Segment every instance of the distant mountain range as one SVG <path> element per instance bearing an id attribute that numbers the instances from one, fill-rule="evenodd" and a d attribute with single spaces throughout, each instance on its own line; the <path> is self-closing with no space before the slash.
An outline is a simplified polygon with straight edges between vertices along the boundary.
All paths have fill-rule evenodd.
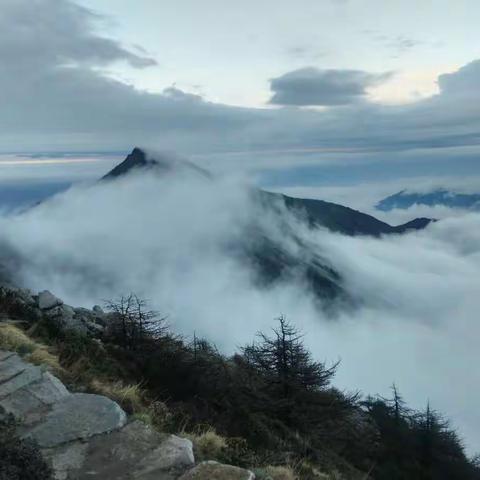
<path id="1" fill-rule="evenodd" d="M 480 194 L 472 194 L 458 193 L 443 189 L 438 189 L 427 193 L 416 193 L 403 190 L 380 201 L 376 206 L 377 209 L 383 211 L 390 211 L 394 209 L 407 209 L 415 205 L 423 205 L 431 207 L 438 206 L 445 206 L 450 208 L 467 209 L 467 210 L 480 211 Z"/>

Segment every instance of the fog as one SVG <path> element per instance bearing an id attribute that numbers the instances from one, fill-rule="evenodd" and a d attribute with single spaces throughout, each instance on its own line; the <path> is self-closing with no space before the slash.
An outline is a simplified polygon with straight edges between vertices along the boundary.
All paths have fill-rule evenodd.
<path id="1" fill-rule="evenodd" d="M 480 299 L 480 214 L 466 214 L 441 220 L 424 231 L 377 239 L 362 237 L 351 238 L 320 229 L 311 231 L 298 220 L 284 211 L 284 217 L 304 240 L 315 245 L 343 277 L 347 291 L 363 302 L 355 311 L 344 309 L 331 318 L 315 306 L 311 292 L 294 277 L 267 289 L 261 289 L 254 283 L 251 269 L 231 254 L 230 244 L 246 237 L 252 224 L 260 224 L 265 232 L 290 250 L 294 247 L 282 236 L 278 219 L 253 201 L 250 187 L 244 178 L 229 176 L 208 179 L 182 168 L 169 174 L 137 173 L 115 181 L 77 186 L 24 213 L 0 219 L 0 237 L 5 246 L 13 248 L 22 260 L 17 272 L 18 281 L 34 290 L 49 289 L 70 304 L 86 307 L 131 291 L 151 300 L 152 306 L 168 317 L 174 331 L 190 336 L 194 333 L 207 337 L 226 353 L 251 340 L 258 330 L 271 328 L 277 315 L 284 314 L 306 333 L 305 340 L 317 359 L 329 361 L 342 360 L 335 382 L 341 388 L 386 394 L 392 382 L 396 382 L 409 404 L 421 409 L 429 399 L 433 406 L 447 415 L 467 440 L 469 451 L 480 450 L 480 414 L 478 410 L 480 375 L 477 370 Z"/>

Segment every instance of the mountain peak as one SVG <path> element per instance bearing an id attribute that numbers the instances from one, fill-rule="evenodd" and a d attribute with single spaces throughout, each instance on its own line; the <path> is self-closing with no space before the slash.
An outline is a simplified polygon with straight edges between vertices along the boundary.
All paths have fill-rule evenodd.
<path id="1" fill-rule="evenodd" d="M 127 174 L 134 170 L 141 169 L 153 168 L 157 171 L 162 172 L 167 172 L 179 169 L 187 169 L 203 176 L 207 178 L 211 178 L 211 174 L 207 171 L 187 161 L 169 154 L 161 153 L 157 153 L 153 156 L 149 155 L 142 148 L 135 147 L 125 160 L 116 166 L 101 179 L 106 180 L 117 178 Z"/>
<path id="2" fill-rule="evenodd" d="M 116 166 L 101 179 L 110 179 L 125 175 L 133 169 L 142 168 L 154 165 L 156 163 L 155 160 L 149 160 L 145 151 L 137 147 L 135 147 L 125 160 Z"/>

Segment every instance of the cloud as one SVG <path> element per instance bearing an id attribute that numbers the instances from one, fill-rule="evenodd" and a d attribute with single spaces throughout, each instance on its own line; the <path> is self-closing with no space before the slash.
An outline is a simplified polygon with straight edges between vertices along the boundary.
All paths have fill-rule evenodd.
<path id="1" fill-rule="evenodd" d="M 321 49 L 316 46 L 299 44 L 292 46 L 286 49 L 286 54 L 292 59 L 297 61 L 300 60 L 304 61 L 307 60 L 311 61 L 313 60 L 317 61 L 322 57 L 326 56 L 326 51 Z"/>
<path id="2" fill-rule="evenodd" d="M 420 39 L 405 35 L 392 35 L 383 33 L 378 30 L 366 29 L 361 32 L 366 35 L 378 45 L 382 46 L 391 51 L 394 58 L 397 58 L 417 47 L 422 46 L 427 46 L 434 47 L 438 46 L 438 42 L 421 40 Z"/>
<path id="3" fill-rule="evenodd" d="M 140 68 L 155 65 L 157 61 L 147 56 L 134 53 L 113 40 L 97 35 L 93 28 L 94 23 L 102 20 L 101 16 L 69 0 L 2 0 L 2 8 L 0 14 L 0 61 L 11 68 L 26 69 L 30 72 L 37 68 L 42 69 L 55 66 L 83 64 L 103 66 L 113 61 L 125 61 L 135 67 Z"/>
<path id="4" fill-rule="evenodd" d="M 480 92 L 478 88 L 480 80 L 480 60 L 476 60 L 462 67 L 456 72 L 439 75 L 438 84 L 441 91 L 444 95 L 451 95 L 455 96 L 464 95 L 471 97 L 472 95 L 480 96 Z"/>
<path id="5" fill-rule="evenodd" d="M 304 106 L 326 106 L 351 104 L 365 98 L 368 88 L 379 84 L 388 79 L 392 74 L 373 74 L 356 70 L 322 70 L 312 67 L 306 67 L 285 74 L 279 77 L 270 80 L 270 84 L 273 95 L 270 100 L 270 104 Z"/>
<path id="6" fill-rule="evenodd" d="M 77 187 L 28 212 L 13 218 L 0 218 L 0 240 L 24 260 L 17 271 L 26 285 L 36 290 L 49 288 L 70 304 L 87 306 L 132 290 L 151 299 L 155 308 L 167 315 L 175 330 L 190 336 L 195 331 L 212 339 L 221 350 L 228 352 L 251 340 L 257 330 L 269 328 L 278 314 L 284 313 L 307 333 L 305 339 L 318 360 L 343 359 L 335 383 L 342 388 L 360 389 L 367 393 L 388 393 L 389 386 L 395 380 L 408 402 L 421 409 L 429 398 L 434 407 L 446 413 L 466 436 L 471 450 L 480 448 L 480 420 L 478 409 L 480 374 L 469 367 L 477 361 L 479 326 L 477 321 L 480 299 L 477 294 L 480 271 L 480 215 L 473 214 L 441 221 L 422 232 L 380 239 L 346 237 L 323 230 L 309 230 L 293 217 L 286 216 L 284 221 L 306 242 L 322 253 L 345 278 L 347 290 L 363 300 L 359 309 L 342 311 L 333 319 L 316 309 L 309 290 L 293 277 L 271 289 L 257 289 L 248 266 L 231 255 L 231 244 L 244 236 L 252 222 L 287 248 L 291 248 L 276 217 L 260 209 L 251 199 L 248 184 L 237 178 L 221 177 L 209 181 L 183 170 L 163 177 L 138 174 L 115 182 Z M 466 370 L 471 387 L 468 396 L 464 395 Z"/>
<path id="7" fill-rule="evenodd" d="M 137 142 L 153 143 L 153 139 L 158 138 L 166 144 L 174 144 L 181 135 L 187 145 L 190 137 L 195 137 L 198 143 L 213 143 L 219 129 L 241 128 L 245 123 L 254 124 L 256 120 L 241 109 L 205 102 L 198 96 L 170 87 L 160 94 L 151 94 L 113 78 L 105 69 L 114 62 L 126 62 L 137 69 L 156 65 L 156 60 L 147 56 L 137 48 L 128 49 L 115 40 L 99 36 L 96 27 L 104 18 L 68 0 L 5 0 L 0 11 L 0 61 L 3 66 L 0 72 L 0 91 L 2 95 L 2 108 L 0 112 L 0 143 L 4 150 L 50 150 L 55 149 L 72 150 L 126 148 Z"/>

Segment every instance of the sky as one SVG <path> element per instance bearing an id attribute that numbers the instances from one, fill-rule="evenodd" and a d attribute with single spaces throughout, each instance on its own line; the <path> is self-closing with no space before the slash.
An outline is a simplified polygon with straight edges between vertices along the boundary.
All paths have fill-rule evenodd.
<path id="1" fill-rule="evenodd" d="M 386 2 L 378 1 L 301 0 L 296 3 L 267 0 L 260 2 L 249 0 L 239 3 L 211 0 L 201 3 L 190 0 L 183 0 L 173 3 L 144 0 L 136 3 L 135 9 L 130 1 L 100 0 L 82 0 L 83 5 L 111 14 L 118 19 L 129 19 L 111 26 L 109 34 L 124 39 L 129 43 L 142 45 L 159 63 L 157 67 L 141 73 L 129 72 L 130 78 L 149 90 L 158 92 L 174 84 L 193 93 L 201 93 L 213 101 L 242 106 L 263 107 L 270 97 L 269 79 L 279 77 L 287 72 L 310 66 L 320 68 L 365 70 L 372 73 L 397 72 L 397 77 L 374 89 L 373 96 L 386 102 L 402 102 L 437 92 L 436 79 L 439 74 L 456 70 L 473 59 L 477 53 L 474 41 L 479 38 L 474 15 L 480 13 L 477 2 L 460 1 L 454 5 L 447 1 L 404 2 L 392 0 Z"/>
<path id="2" fill-rule="evenodd" d="M 362 182 L 365 177 L 377 182 L 417 176 L 479 176 L 480 104 L 479 100 L 480 62 L 476 46 L 480 40 L 476 20 L 480 13 L 480 5 L 474 0 L 449 1 L 303 0 L 296 2 L 239 2 L 180 0 L 174 3 L 149 0 L 0 0 L 0 101 L 0 153 L 126 153 L 135 145 L 183 154 L 211 168 L 221 170 L 241 170 L 257 175 L 263 185 L 275 187 L 310 186 L 325 175 L 338 184 Z"/>

